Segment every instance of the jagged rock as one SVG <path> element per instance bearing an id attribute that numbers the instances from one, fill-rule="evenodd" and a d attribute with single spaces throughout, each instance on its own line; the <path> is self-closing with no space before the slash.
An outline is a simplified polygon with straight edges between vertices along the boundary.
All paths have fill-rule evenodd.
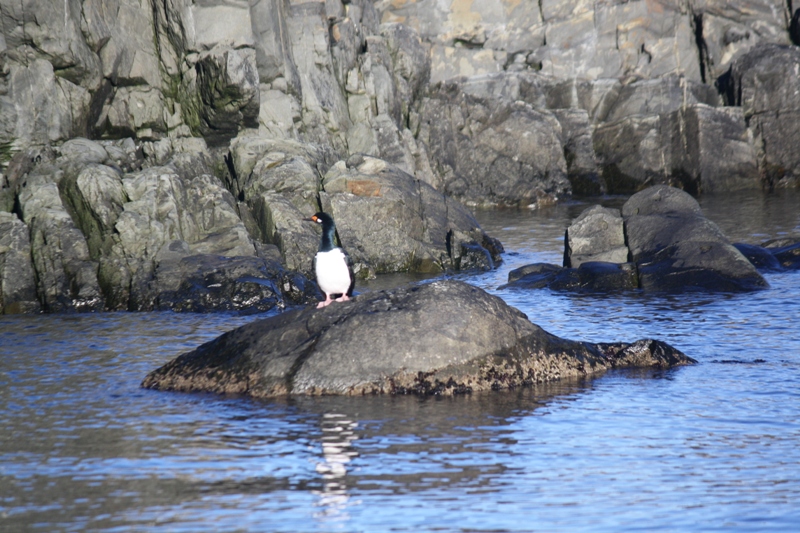
<path id="1" fill-rule="evenodd" d="M 245 312 L 263 312 L 278 307 L 316 301 L 319 296 L 316 286 L 303 276 L 286 270 L 278 262 L 257 257 L 229 257 L 213 255 L 193 255 L 173 260 L 161 261 L 157 267 L 148 292 L 152 295 L 153 308 L 159 310 L 202 312 L 223 310 Z"/>
<path id="2" fill-rule="evenodd" d="M 139 0 L 83 0 L 82 5 L 83 20 L 86 42 L 99 57 L 103 77 L 110 80 L 114 87 L 140 85 L 160 87 L 162 82 L 153 15 L 154 9 L 143 9 Z"/>
<path id="3" fill-rule="evenodd" d="M 606 185 L 600 175 L 594 152 L 592 128 L 589 119 L 588 112 L 582 109 L 556 109 L 552 112 L 561 125 L 562 133 L 561 138 L 567 170 L 567 176 L 572 187 L 572 192 L 577 195 L 592 196 L 598 196 L 606 193 Z"/>
<path id="4" fill-rule="evenodd" d="M 498 259 L 503 247 L 485 235 L 471 214 L 459 204 L 436 191 L 426 183 L 379 159 L 363 157 L 357 165 L 350 168 L 343 162 L 335 164 L 324 177 L 320 198 L 323 209 L 334 217 L 341 242 L 359 267 L 375 273 L 406 271 L 435 272 L 450 268 L 461 269 L 488 264 L 484 257 L 488 251 L 490 268 Z M 470 245 L 463 249 L 462 242 Z"/>
<path id="5" fill-rule="evenodd" d="M 800 151 L 796 150 L 800 142 L 800 94 L 796 89 L 800 81 L 800 48 L 794 46 L 762 45 L 753 48 L 733 62 L 729 83 L 726 87 L 728 104 L 741 106 L 754 140 L 758 155 L 759 170 L 770 187 L 797 186 L 800 181 Z"/>
<path id="6" fill-rule="evenodd" d="M 779 0 L 704 0 L 700 2 L 694 2 L 695 22 L 696 31 L 700 31 L 702 39 L 703 66 L 706 80 L 710 82 L 724 76 L 736 59 L 754 47 L 764 43 L 789 44 L 786 21 L 789 17 L 787 10 L 787 3 Z"/>
<path id="7" fill-rule="evenodd" d="M 11 213 L 0 211 L 0 312 L 7 314 L 38 312 L 41 307 L 36 294 L 36 284 L 32 258 L 28 226 Z"/>
<path id="8" fill-rule="evenodd" d="M 62 77 L 55 75 L 53 64 L 43 59 L 36 59 L 22 64 L 9 62 L 3 75 L 6 93 L 2 99 L 3 118 L 0 122 L 0 143 L 4 146 L 3 151 L 21 150 L 36 144 L 44 144 L 86 135 L 90 94 L 88 90 Z"/>
<path id="9" fill-rule="evenodd" d="M 427 147 L 435 170 L 442 178 L 444 192 L 470 205 L 524 205 L 554 202 L 560 197 L 571 193 L 561 140 L 561 126 L 551 113 L 535 109 L 526 103 L 476 97 L 465 93 L 457 81 L 435 87 L 422 102 L 420 110 L 420 132 L 418 137 Z"/>
<path id="10" fill-rule="evenodd" d="M 668 367 L 696 362 L 663 342 L 648 340 L 626 343 L 596 345 L 557 338 L 529 321 L 525 315 L 476 287 L 457 281 L 439 281 L 425 285 L 364 294 L 349 302 L 332 305 L 320 310 L 309 307 L 250 323 L 173 360 L 148 375 L 142 385 L 152 389 L 245 394 L 259 398 L 292 394 L 366 394 L 377 393 L 454 394 L 519 387 L 568 377 L 594 375 L 611 368 L 630 366 Z"/>
<path id="11" fill-rule="evenodd" d="M 167 134 L 167 123 L 164 116 L 164 108 L 165 104 L 162 92 L 157 89 L 146 87 L 122 87 L 117 89 L 107 108 L 98 121 L 97 128 L 103 135 L 115 138 L 133 136 L 146 140 L 160 139 Z"/>
<path id="12" fill-rule="evenodd" d="M 44 0 L 31 0 L 26 2 L 4 3 L 2 8 L 3 26 L 3 48 L 13 62 L 25 65 L 42 61 L 49 63 L 51 72 L 57 68 L 60 78 L 88 90 L 97 88 L 101 76 L 98 57 L 87 45 L 83 34 L 81 5 L 76 1 L 72 0 L 67 3 Z M 49 84 L 38 87 L 43 91 L 50 91 L 55 84 Z"/>
<path id="13" fill-rule="evenodd" d="M 219 48 L 219 47 L 201 55 L 196 65 L 198 92 L 202 100 L 200 132 L 210 145 L 221 145 L 235 137 L 241 128 L 257 128 L 260 106 L 259 83 L 255 50 L 247 48 L 243 49 Z"/>
<path id="14" fill-rule="evenodd" d="M 57 184 L 64 172 L 46 163 L 28 174 L 20 185 L 17 196 L 23 221 L 30 229 L 30 242 L 38 297 L 42 304 L 42 310 L 49 312 L 78 311 L 98 311 L 104 309 L 104 300 L 97 278 L 98 264 L 92 260 L 84 234 L 77 228 L 62 201 Z"/>
<path id="15" fill-rule="evenodd" d="M 594 147 L 609 193 L 631 193 L 653 184 L 668 184 L 684 188 L 695 193 L 759 187 L 755 155 L 744 118 L 737 110 L 714 107 L 716 98 L 708 88 L 684 79 L 669 78 L 636 83 L 622 89 L 614 105 L 609 108 L 606 120 L 594 130 Z"/>
<path id="16" fill-rule="evenodd" d="M 628 259 L 628 249 L 626 245 L 622 218 L 618 210 L 606 208 L 596 205 L 585 210 L 578 216 L 566 230 L 565 241 L 564 266 L 578 268 L 582 263 L 599 261 L 615 263 L 625 263 Z"/>

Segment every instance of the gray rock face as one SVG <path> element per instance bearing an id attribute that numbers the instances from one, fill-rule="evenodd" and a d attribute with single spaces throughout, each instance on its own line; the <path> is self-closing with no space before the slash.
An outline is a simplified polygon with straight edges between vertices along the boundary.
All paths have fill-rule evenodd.
<path id="1" fill-rule="evenodd" d="M 476 261 L 470 254 L 490 255 L 489 268 L 493 266 L 492 261 L 500 261 L 499 252 L 480 228 L 479 224 L 463 206 L 438 192 L 426 183 L 381 160 L 365 157 L 359 164 L 349 167 L 342 162 L 335 164 L 324 178 L 320 198 L 323 209 L 334 217 L 342 244 L 354 260 L 356 266 L 378 273 L 405 271 L 430 272 L 468 268 Z M 477 244 L 477 250 L 462 247 L 462 243 Z"/>
<path id="2" fill-rule="evenodd" d="M 727 95 L 730 104 L 741 106 L 756 145 L 760 173 L 771 187 L 797 186 L 800 182 L 800 153 L 797 149 L 800 138 L 800 95 L 796 89 L 800 81 L 800 49 L 796 46 L 763 45 L 755 47 L 735 61 L 732 66 Z"/>
<path id="3" fill-rule="evenodd" d="M 756 161 L 756 154 L 742 114 L 738 109 L 715 107 L 718 97 L 707 87 L 678 78 L 668 78 L 632 84 L 621 91 L 606 118 L 594 131 L 594 146 L 608 192 L 634 192 L 652 184 L 666 184 L 680 187 L 695 193 L 759 188 L 760 184 Z"/>
<path id="4" fill-rule="evenodd" d="M 565 245 L 564 266 L 578 268 L 583 262 L 600 261 L 614 263 L 625 263 L 628 259 L 628 249 L 626 245 L 622 218 L 617 210 L 594 206 L 585 210 L 567 229 L 565 239 Z"/>
<path id="5" fill-rule="evenodd" d="M 510 272 L 508 287 L 535 288 L 549 287 L 555 290 L 576 290 L 596 292 L 636 289 L 652 292 L 717 291 L 746 291 L 764 288 L 768 285 L 751 260 L 729 242 L 716 225 L 704 217 L 697 201 L 684 191 L 660 184 L 633 195 L 622 207 L 621 218 L 616 210 L 595 206 L 584 211 L 567 230 L 565 241 L 564 269 L 553 265 L 530 265 Z M 778 266 L 775 258 L 759 260 L 762 267 Z M 750 256 L 764 255 L 750 249 Z"/>
<path id="6" fill-rule="evenodd" d="M 23 221 L 28 227 L 38 295 L 44 311 L 52 312 L 75 311 L 95 311 L 104 309 L 104 299 L 99 286 L 97 277 L 98 265 L 90 256 L 88 245 L 84 235 L 74 223 L 59 193 L 58 180 L 63 177 L 64 171 L 47 163 L 27 175 L 21 184 L 17 196 Z"/>
<path id="7" fill-rule="evenodd" d="M 380 393 L 453 394 L 492 389 L 503 389 L 574 376 L 594 375 L 610 368 L 629 366 L 670 366 L 694 363 L 692 359 L 659 341 L 595 345 L 556 338 L 529 321 L 525 315 L 479 289 L 458 281 L 440 281 L 420 286 L 362 295 L 351 302 L 332 305 L 322 310 L 306 308 L 248 324 L 171 361 L 147 376 L 142 386 L 162 390 L 199 391 L 245 394 L 262 397 L 296 394 L 356 394 Z"/>
<path id="8" fill-rule="evenodd" d="M 204 142 L 161 142 L 148 147 L 138 165 L 146 167 L 129 173 L 108 165 L 123 160 L 127 166 L 136 150 L 118 143 L 104 144 L 77 138 L 61 146 L 58 152 L 47 150 L 16 159 L 9 177 L 10 205 L 19 210 L 22 220 L 9 213 L 0 213 L 8 234 L 3 233 L 3 311 L 8 312 L 53 311 L 120 309 L 138 310 L 159 309 L 193 310 L 232 309 L 246 311 L 261 310 L 316 298 L 315 288 L 302 275 L 288 271 L 269 254 L 268 248 L 252 239 L 239 213 L 237 202 L 211 170 Z"/>
<path id="9" fill-rule="evenodd" d="M 31 247 L 28 229 L 24 223 L 11 213 L 0 212 L 0 310 L 6 314 L 10 314 L 36 312 L 40 310 L 40 303 L 37 298 L 34 270 L 31 258 Z"/>
<path id="10" fill-rule="evenodd" d="M 430 93 L 423 101 L 420 112 L 419 138 L 427 146 L 436 172 L 443 177 L 442 191 L 470 205 L 524 205 L 555 202 L 558 198 L 569 194 L 570 188 L 561 140 L 561 127 L 557 119 L 549 112 L 538 110 L 522 102 L 476 96 L 465 91 L 459 83 L 442 84 Z"/>
<path id="11" fill-rule="evenodd" d="M 341 243 L 355 261 L 354 270 L 359 277 L 397 271 L 430 272 L 486 266 L 490 268 L 499 258 L 503 247 L 484 233 L 470 213 L 460 204 L 437 191 L 426 182 L 381 159 L 358 155 L 332 164 L 329 152 L 295 141 L 240 137 L 232 144 L 230 161 L 235 173 L 232 188 L 249 206 L 262 232 L 263 241 L 277 245 L 288 268 L 311 274 L 311 261 L 319 245 L 319 236 L 315 227 L 301 221 L 321 208 L 334 217 Z"/>

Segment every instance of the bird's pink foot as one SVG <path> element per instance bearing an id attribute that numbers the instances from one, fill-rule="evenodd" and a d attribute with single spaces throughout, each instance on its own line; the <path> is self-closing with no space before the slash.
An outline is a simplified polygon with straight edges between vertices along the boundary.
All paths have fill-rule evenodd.
<path id="1" fill-rule="evenodd" d="M 319 302 L 316 308 L 320 309 L 327 306 L 333 302 L 329 295 L 326 294 L 326 298 L 324 302 Z"/>
<path id="2" fill-rule="evenodd" d="M 350 297 L 346 295 L 348 294 L 344 294 L 338 298 L 337 298 L 333 301 L 341 302 L 350 300 Z"/>

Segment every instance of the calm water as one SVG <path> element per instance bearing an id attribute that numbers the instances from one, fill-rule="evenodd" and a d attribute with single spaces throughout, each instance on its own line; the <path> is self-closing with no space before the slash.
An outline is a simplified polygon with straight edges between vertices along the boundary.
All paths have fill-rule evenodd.
<path id="1" fill-rule="evenodd" d="M 546 291 L 499 291 L 510 269 L 535 261 L 561 262 L 564 227 L 586 204 L 575 203 L 536 211 L 479 212 L 480 223 L 507 246 L 506 262 L 497 271 L 465 279 L 498 294 L 555 335 L 596 342 L 654 337 L 670 342 L 701 362 L 696 366 L 666 371 L 617 372 L 590 381 L 561 383 L 520 391 L 438 399 L 388 397 L 295 399 L 265 402 L 246 399 L 140 390 L 143 375 L 173 357 L 255 317 L 158 313 L 20 317 L 0 315 L 0 531 L 283 531 L 287 532 L 474 531 L 784 531 L 800 529 L 800 273 L 768 274 L 771 289 L 748 295 L 697 295 L 659 298 L 636 295 L 608 298 L 563 295 Z M 736 240 L 751 242 L 800 229 L 800 196 L 793 193 L 748 200 L 744 197 L 704 198 L 703 210 Z M 397 277 L 375 281 L 363 290 L 407 280 Z"/>

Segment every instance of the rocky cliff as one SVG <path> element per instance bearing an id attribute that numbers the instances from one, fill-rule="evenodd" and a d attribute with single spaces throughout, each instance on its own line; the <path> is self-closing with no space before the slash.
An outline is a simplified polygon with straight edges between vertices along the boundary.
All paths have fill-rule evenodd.
<path id="1" fill-rule="evenodd" d="M 385 0 L 0 0 L 0 307 L 6 310 L 135 309 L 174 307 L 175 292 L 194 279 L 237 270 L 210 263 L 210 256 L 259 258 L 247 276 L 273 272 L 270 289 L 253 300 L 276 301 L 308 294 L 300 277 L 284 283 L 289 272 L 305 271 L 317 235 L 296 220 L 320 208 L 340 210 L 342 243 L 356 248 L 360 271 L 435 270 L 490 264 L 498 249 L 461 205 L 538 205 L 574 194 L 628 193 L 656 183 L 673 184 L 693 193 L 797 185 L 800 180 L 800 58 L 798 14 L 790 1 L 635 0 L 606 2 Z M 376 212 L 398 220 L 379 232 L 359 231 Z M 179 279 L 167 274 L 188 260 L 196 270 Z M 390 258 L 380 250 L 387 238 L 403 250 Z"/>

